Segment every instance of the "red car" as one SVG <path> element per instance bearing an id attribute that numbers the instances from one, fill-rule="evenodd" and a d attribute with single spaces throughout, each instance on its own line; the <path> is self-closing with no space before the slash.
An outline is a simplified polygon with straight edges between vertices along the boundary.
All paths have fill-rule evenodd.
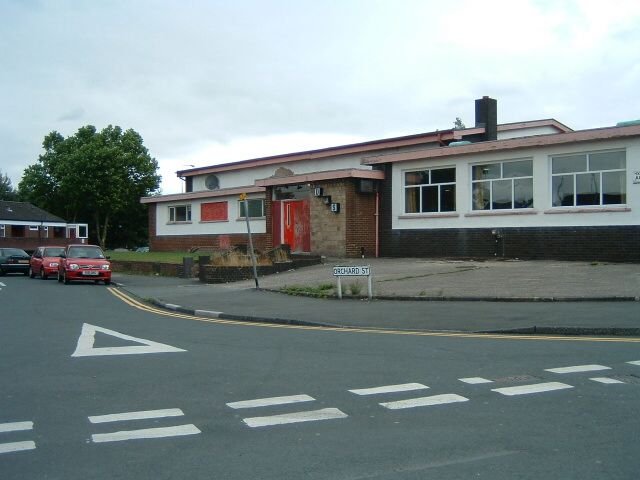
<path id="1" fill-rule="evenodd" d="M 63 246 L 40 246 L 35 251 L 31 257 L 30 262 L 29 275 L 32 279 L 38 274 L 43 280 L 47 279 L 49 275 L 53 275 L 57 274 L 60 261 L 60 256 L 64 253 L 65 247 Z"/>
<path id="2" fill-rule="evenodd" d="M 78 280 L 99 282 L 103 281 L 105 285 L 111 284 L 111 267 L 110 263 L 99 246 L 93 245 L 75 244 L 73 245 L 68 245 L 61 256 L 61 260 L 58 269 L 58 281 L 68 284 L 72 281 Z"/>

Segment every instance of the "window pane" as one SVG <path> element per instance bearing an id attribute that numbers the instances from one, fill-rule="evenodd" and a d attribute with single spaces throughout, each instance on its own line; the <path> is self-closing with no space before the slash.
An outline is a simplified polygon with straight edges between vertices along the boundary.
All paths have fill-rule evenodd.
<path id="1" fill-rule="evenodd" d="M 558 176 L 554 176 L 552 180 L 552 204 L 554 207 L 563 206 L 574 206 L 574 194 L 573 175 L 560 175 Z"/>
<path id="2" fill-rule="evenodd" d="M 533 175 L 532 164 L 532 160 L 522 160 L 524 161 L 508 162 L 503 163 L 503 178 L 522 177 L 531 176 Z"/>
<path id="3" fill-rule="evenodd" d="M 175 220 L 175 207 L 170 207 L 169 210 L 169 221 L 174 222 Z"/>
<path id="4" fill-rule="evenodd" d="M 552 174 L 562 173 L 581 172 L 587 171 L 586 165 L 586 155 L 582 154 L 583 155 L 575 155 L 559 157 L 554 157 L 552 160 Z"/>
<path id="5" fill-rule="evenodd" d="M 249 212 L 249 217 L 260 217 L 264 216 L 263 211 L 263 201 L 260 199 L 254 199 L 252 200 L 248 200 Z"/>
<path id="6" fill-rule="evenodd" d="M 512 180 L 501 180 L 499 181 L 494 181 L 492 184 L 492 209 L 512 209 Z"/>
<path id="7" fill-rule="evenodd" d="M 438 186 L 426 186 L 422 188 L 422 212 L 438 212 Z"/>
<path id="8" fill-rule="evenodd" d="M 472 167 L 472 179 L 475 180 L 489 179 L 500 178 L 501 174 L 500 163 L 496 163 L 497 164 L 476 165 Z"/>
<path id="9" fill-rule="evenodd" d="M 626 204 L 626 177 L 625 172 L 604 172 L 602 175 L 603 204 Z"/>
<path id="10" fill-rule="evenodd" d="M 533 178 L 527 178 L 525 179 L 518 179 L 514 180 L 514 208 L 533 208 Z"/>
<path id="11" fill-rule="evenodd" d="M 431 171 L 431 184 L 442 183 L 451 183 L 455 182 L 455 168 L 448 168 L 446 169 L 435 169 Z"/>
<path id="12" fill-rule="evenodd" d="M 183 207 L 176 207 L 175 210 L 175 221 L 187 221 L 187 211 L 186 207 L 182 206 Z"/>
<path id="13" fill-rule="evenodd" d="M 429 171 L 420 171 L 416 172 L 405 172 L 405 185 L 412 185 L 429 184 Z"/>
<path id="14" fill-rule="evenodd" d="M 415 213 L 419 212 L 418 207 L 419 192 L 419 188 L 405 188 L 405 213 Z"/>
<path id="15" fill-rule="evenodd" d="M 444 185 L 439 187 L 440 189 L 440 211 L 443 212 L 456 211 L 455 194 L 455 185 Z"/>
<path id="16" fill-rule="evenodd" d="M 490 210 L 490 182 L 477 182 L 473 184 L 472 198 L 473 200 L 473 210 Z"/>
<path id="17" fill-rule="evenodd" d="M 600 175 L 597 173 L 588 173 L 586 174 L 582 174 L 576 175 L 576 205 L 600 205 Z"/>
<path id="18" fill-rule="evenodd" d="M 589 156 L 589 171 L 623 169 L 626 167 L 625 155 L 625 151 L 618 151 L 616 152 L 607 152 L 591 154 Z"/>

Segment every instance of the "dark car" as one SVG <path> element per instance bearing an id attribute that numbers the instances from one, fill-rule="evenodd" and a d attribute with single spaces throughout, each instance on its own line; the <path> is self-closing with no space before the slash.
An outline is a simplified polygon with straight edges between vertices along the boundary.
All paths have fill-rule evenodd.
<path id="1" fill-rule="evenodd" d="M 25 275 L 29 275 L 29 265 L 30 257 L 24 250 L 15 248 L 0 248 L 0 276 L 5 274 L 14 272 L 17 273 L 22 273 Z"/>

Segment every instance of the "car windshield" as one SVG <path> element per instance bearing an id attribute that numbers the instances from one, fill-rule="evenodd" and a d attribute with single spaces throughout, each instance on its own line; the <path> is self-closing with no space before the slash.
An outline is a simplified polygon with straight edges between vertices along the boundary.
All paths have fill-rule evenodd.
<path id="1" fill-rule="evenodd" d="M 62 247 L 52 247 L 48 248 L 45 248 L 43 254 L 44 257 L 60 257 L 64 252 L 64 248 Z"/>
<path id="2" fill-rule="evenodd" d="M 94 247 L 89 246 L 85 247 L 70 247 L 68 257 L 73 258 L 99 259 L 105 259 L 104 255 L 102 251 L 99 247 Z"/>
<path id="3" fill-rule="evenodd" d="M 6 249 L 2 249 L 2 255 L 5 256 L 29 256 L 24 250 L 18 249 L 8 248 Z"/>

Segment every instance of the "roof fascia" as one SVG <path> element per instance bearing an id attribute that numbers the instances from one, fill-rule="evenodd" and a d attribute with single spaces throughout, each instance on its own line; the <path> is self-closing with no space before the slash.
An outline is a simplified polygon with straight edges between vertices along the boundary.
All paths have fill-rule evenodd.
<path id="1" fill-rule="evenodd" d="M 479 153 L 539 147 L 572 143 L 578 143 L 619 139 L 640 136 L 640 125 L 624 127 L 610 127 L 595 129 L 576 131 L 558 134 L 541 135 L 494 141 L 473 143 L 468 145 L 421 150 L 385 155 L 374 156 L 363 159 L 363 164 L 370 165 L 407 161 L 421 159 L 439 158 L 451 156 L 459 156 Z"/>
<path id="2" fill-rule="evenodd" d="M 255 182 L 256 185 L 265 187 L 270 186 L 306 183 L 328 180 L 346 178 L 375 179 L 382 180 L 386 177 L 383 171 L 375 170 L 351 169 L 336 170 L 294 175 L 283 177 L 271 177 L 263 179 L 257 179 Z"/>
<path id="3" fill-rule="evenodd" d="M 210 191 L 204 191 L 175 194 L 146 197 L 142 197 L 139 202 L 145 204 L 152 203 L 156 203 L 191 200 L 196 199 L 237 195 L 244 193 L 261 193 L 265 191 L 265 188 L 253 185 L 244 186 Z"/>

